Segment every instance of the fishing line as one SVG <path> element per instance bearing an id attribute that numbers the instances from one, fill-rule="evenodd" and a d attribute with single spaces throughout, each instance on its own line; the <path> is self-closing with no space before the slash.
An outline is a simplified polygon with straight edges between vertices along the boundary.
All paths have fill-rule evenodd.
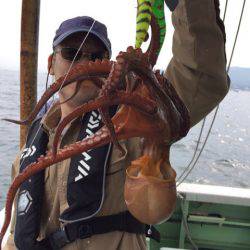
<path id="1" fill-rule="evenodd" d="M 85 36 L 76 53 L 70 65 L 62 82 L 58 91 L 58 93 L 60 92 L 72 68 L 76 58 L 78 54 L 86 40 L 90 33 L 96 21 L 97 20 L 94 20 L 90 28 Z M 39 127 L 35 135 L 32 140 L 32 141 L 30 145 L 32 145 L 37 136 L 39 131 L 42 126 L 42 122 L 41 124 L 40 122 Z M 53 100 L 49 108 L 49 111 L 52 107 L 54 103 L 55 105 L 55 100 Z M 20 169 L 22 165 L 24 161 L 24 160 L 26 157 L 25 157 L 21 160 L 20 165 Z M 47 79 L 48 81 L 48 78 Z"/>
<path id="2" fill-rule="evenodd" d="M 181 179 L 189 168 L 194 160 L 198 150 L 199 144 L 200 144 L 202 135 L 206 121 L 206 116 L 203 120 L 201 129 L 200 130 L 199 136 L 197 142 L 195 150 L 193 156 L 188 165 L 179 177 L 178 176 L 177 182 L 177 186 L 179 186 L 179 184 L 178 184 Z"/>
<path id="3" fill-rule="evenodd" d="M 241 24 L 244 11 L 246 2 L 246 0 L 244 0 L 242 9 L 240 17 L 239 24 L 237 29 L 236 38 L 235 38 L 233 47 L 231 55 L 228 66 L 227 70 L 227 74 L 229 72 L 232 60 L 236 45 L 238 37 Z"/>
<path id="4" fill-rule="evenodd" d="M 48 87 L 49 73 L 52 66 L 52 63 L 50 63 L 47 74 L 46 80 L 45 93 L 47 91 Z M 47 101 L 45 104 L 45 114 L 47 112 L 48 108 Z"/>
<path id="5" fill-rule="evenodd" d="M 208 131 L 207 135 L 201 148 L 199 153 L 198 154 L 196 159 L 193 163 L 193 166 L 187 171 L 188 170 L 184 170 L 188 172 L 184 175 L 184 176 L 182 180 L 178 183 L 176 185 L 177 187 L 187 178 L 190 173 L 194 168 L 200 157 L 200 156 L 204 149 L 208 139 L 213 126 L 215 120 L 219 109 L 219 106 L 217 106 L 213 119 Z"/>
<path id="6" fill-rule="evenodd" d="M 188 169 L 193 161 L 198 149 L 198 146 L 200 142 L 202 131 L 200 133 L 199 140 L 198 140 L 194 155 L 192 159 L 186 168 L 181 175 L 182 177 L 186 171 L 187 172 L 183 178 L 177 185 L 178 186 L 183 182 L 194 168 L 200 157 L 200 156 L 204 149 L 211 132 L 213 126 L 218 113 L 219 108 L 219 104 L 216 108 L 215 112 L 206 137 L 204 141 L 204 143 L 196 159 L 193 164 L 193 165 L 188 171 Z M 244 0 L 242 7 L 241 13 L 238 25 L 237 32 L 235 38 L 234 43 L 231 54 L 229 62 L 226 71 L 228 75 L 230 68 L 236 45 L 238 38 L 239 32 L 241 25 L 243 15 L 245 7 L 246 0 Z M 223 23 L 226 15 L 227 3 L 226 1 L 226 3 L 223 21 Z M 203 125 L 201 129 L 201 130 L 205 129 Z M 177 179 L 179 180 L 182 178 L 180 177 Z M 204 126 L 204 121 L 203 120 L 203 124 Z"/>
<path id="7" fill-rule="evenodd" d="M 93 27 L 96 21 L 97 20 L 94 20 L 89 30 L 84 38 L 77 51 L 72 61 L 68 70 L 62 83 L 61 84 L 60 88 L 59 88 L 58 92 L 60 92 L 66 80 L 68 75 L 70 72 L 72 68 L 76 58 L 79 52 L 82 48 L 82 47 L 86 40 L 89 35 L 89 34 Z"/>
<path id="8" fill-rule="evenodd" d="M 226 14 L 227 12 L 228 0 L 226 0 L 224 12 L 223 19 L 223 23 L 225 20 Z"/>

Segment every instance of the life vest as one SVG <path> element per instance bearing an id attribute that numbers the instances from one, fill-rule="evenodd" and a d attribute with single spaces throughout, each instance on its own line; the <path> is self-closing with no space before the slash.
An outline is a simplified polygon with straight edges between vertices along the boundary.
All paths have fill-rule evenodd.
<path id="1" fill-rule="evenodd" d="M 166 5 L 167 5 L 170 10 L 170 11 L 174 11 L 177 6 L 179 2 L 179 0 L 165 0 Z"/>
<path id="2" fill-rule="evenodd" d="M 93 217 L 100 211 L 104 199 L 106 167 L 111 149 L 111 143 L 85 152 L 71 158 L 67 186 L 67 200 L 69 207 L 60 216 L 59 220 L 63 222 L 79 222 Z M 41 214 L 44 192 L 44 170 L 27 179 L 21 186 L 19 190 L 17 204 L 15 234 L 14 241 L 19 250 L 34 249 L 41 249 L 38 243 L 37 239 L 40 229 Z M 45 155 L 49 138 L 47 133 L 40 124 L 42 118 L 38 118 L 31 126 L 29 130 L 26 143 L 20 159 L 20 174 L 30 164 L 37 161 L 39 155 Z M 83 139 L 99 130 L 103 125 L 98 111 L 92 111 L 84 116 L 81 121 L 81 125 L 77 140 L 78 141 Z M 113 108 L 111 115 L 115 113 Z"/>

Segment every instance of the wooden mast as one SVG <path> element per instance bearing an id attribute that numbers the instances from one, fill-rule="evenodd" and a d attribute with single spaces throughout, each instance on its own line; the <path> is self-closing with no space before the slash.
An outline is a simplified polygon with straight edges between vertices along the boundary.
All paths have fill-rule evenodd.
<path id="1" fill-rule="evenodd" d="M 20 63 L 20 118 L 25 119 L 33 109 L 36 103 L 37 99 L 37 73 L 38 51 L 39 28 L 40 6 L 40 0 L 23 0 L 22 3 L 21 33 L 21 40 Z M 21 126 L 20 133 L 20 148 L 24 145 L 27 133 L 27 126 Z"/>

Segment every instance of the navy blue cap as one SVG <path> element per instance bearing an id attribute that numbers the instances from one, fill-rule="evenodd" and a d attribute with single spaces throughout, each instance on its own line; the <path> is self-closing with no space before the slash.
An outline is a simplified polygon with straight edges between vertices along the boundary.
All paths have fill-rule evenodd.
<path id="1" fill-rule="evenodd" d="M 55 36 L 53 40 L 53 47 L 57 46 L 59 44 L 66 38 L 72 34 L 74 33 L 81 32 L 89 32 L 93 35 L 100 39 L 101 41 L 105 46 L 109 53 L 109 57 L 111 57 L 111 44 L 107 34 L 107 29 L 105 25 L 90 17 L 86 16 L 79 16 L 74 18 L 63 21 L 57 30 Z M 93 28 L 90 30 L 91 26 Z"/>

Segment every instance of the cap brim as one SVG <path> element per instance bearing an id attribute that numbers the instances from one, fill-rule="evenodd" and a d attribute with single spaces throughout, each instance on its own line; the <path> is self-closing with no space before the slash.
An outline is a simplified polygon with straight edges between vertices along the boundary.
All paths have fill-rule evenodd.
<path id="1" fill-rule="evenodd" d="M 53 47 L 55 47 L 61 43 L 64 39 L 73 34 L 79 32 L 88 32 L 92 34 L 101 40 L 101 41 L 105 46 L 109 53 L 109 57 L 111 58 L 112 51 L 111 53 L 111 51 L 110 46 L 106 39 L 105 39 L 97 33 L 96 32 L 89 29 L 89 27 L 83 28 L 85 27 L 80 27 L 82 28 L 73 29 L 63 34 L 56 39 L 53 43 Z"/>

